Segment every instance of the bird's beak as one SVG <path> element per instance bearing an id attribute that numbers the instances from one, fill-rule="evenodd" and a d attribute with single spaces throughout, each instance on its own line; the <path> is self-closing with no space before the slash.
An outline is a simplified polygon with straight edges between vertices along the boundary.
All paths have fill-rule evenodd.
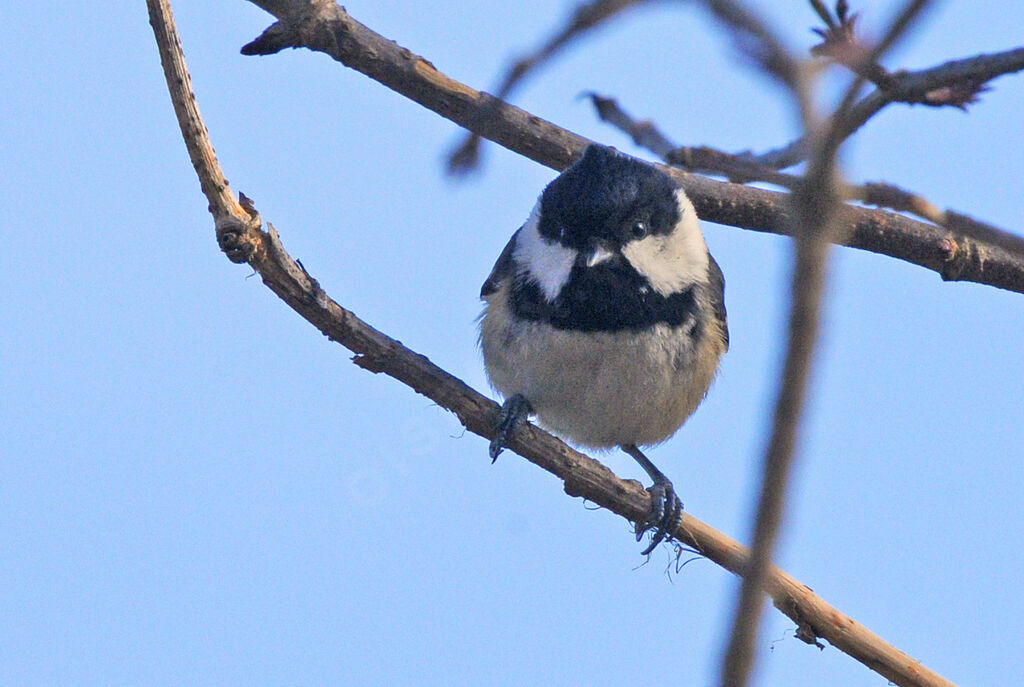
<path id="1" fill-rule="evenodd" d="M 611 249 L 607 243 L 599 239 L 592 239 L 588 244 L 588 248 L 581 256 L 586 267 L 591 268 L 595 266 L 606 262 L 615 258 L 615 252 Z"/>

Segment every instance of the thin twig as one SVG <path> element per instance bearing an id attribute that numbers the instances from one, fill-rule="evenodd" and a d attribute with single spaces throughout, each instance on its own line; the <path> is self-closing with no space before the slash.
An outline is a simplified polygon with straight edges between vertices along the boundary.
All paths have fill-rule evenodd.
<path id="1" fill-rule="evenodd" d="M 615 99 L 609 98 L 592 91 L 581 94 L 581 96 L 590 99 L 596 110 L 600 119 L 613 125 L 629 135 L 637 146 L 648 150 L 667 162 L 670 155 L 677 146 L 660 131 L 654 123 L 648 120 L 636 120 L 623 110 Z"/>
<path id="2" fill-rule="evenodd" d="M 845 92 L 833 114 L 832 119 L 827 128 L 825 138 L 821 143 L 822 149 L 819 153 L 821 159 L 832 158 L 840 145 L 850 135 L 845 133 L 850 128 L 847 123 L 862 85 L 869 77 L 871 70 L 865 70 L 867 73 L 858 73 Z M 910 0 L 889 27 L 881 39 L 863 57 L 865 64 L 877 65 L 882 55 L 886 52 L 904 35 L 911 24 L 929 4 L 931 0 Z M 891 77 L 887 75 L 886 83 L 880 86 L 883 90 L 888 91 L 892 89 Z"/>
<path id="3" fill-rule="evenodd" d="M 593 0 L 576 8 L 567 23 L 546 42 L 532 53 L 516 61 L 508 70 L 495 94 L 497 100 L 505 100 L 526 77 L 542 66 L 582 35 L 596 28 L 628 8 L 652 0 Z M 480 135 L 471 130 L 462 142 L 456 146 L 448 160 L 449 173 L 463 174 L 475 168 L 479 161 L 479 151 L 482 140 Z M 479 115 L 486 118 L 491 112 L 483 111 Z"/>
<path id="4" fill-rule="evenodd" d="M 816 28 L 812 30 L 823 38 L 822 43 L 809 49 L 813 56 L 827 57 L 837 63 L 845 66 L 854 73 L 870 81 L 880 88 L 885 89 L 891 84 L 891 74 L 870 55 L 870 50 L 856 36 L 856 25 L 860 15 L 856 13 L 849 14 L 849 5 L 845 1 L 836 2 L 835 19 L 820 1 L 811 0 L 812 7 L 825 23 L 825 28 Z"/>
<path id="5" fill-rule="evenodd" d="M 728 28 L 740 51 L 755 60 L 767 75 L 775 78 L 792 91 L 799 89 L 804 76 L 804 69 L 800 62 L 794 59 L 780 38 L 755 14 L 742 3 L 735 0 L 705 0 L 704 4 L 718 20 Z"/>
<path id="6" fill-rule="evenodd" d="M 1024 48 L 1016 48 L 1005 52 L 981 55 L 948 62 L 928 69 L 893 73 L 891 87 L 873 91 L 852 107 L 838 134 L 845 140 L 885 107 L 893 103 L 921 104 L 937 107 L 953 106 L 963 109 L 975 100 L 988 82 L 1000 76 L 1024 70 Z M 801 137 L 782 147 L 752 157 L 756 162 L 779 169 L 784 169 L 805 161 L 808 150 L 807 141 Z"/>
<path id="7" fill-rule="evenodd" d="M 215 214 L 218 239 L 223 248 L 241 247 L 249 264 L 260 274 L 265 284 L 321 332 L 355 352 L 354 363 L 372 372 L 384 372 L 456 414 L 469 431 L 491 439 L 500 411 L 497 405 L 417 353 L 377 331 L 332 300 L 298 262 L 286 253 L 272 225 L 265 230 L 256 220 L 259 216 L 250 208 L 221 218 Z M 810 588 L 773 566 L 770 570 L 766 586 L 777 607 L 798 625 L 798 636 L 810 643 L 821 637 L 901 686 L 947 685 L 951 684 L 814 595 Z M 612 511 L 633 522 L 646 516 L 650 506 L 649 496 L 637 482 L 618 479 L 607 468 L 532 425 L 526 424 L 510 440 L 510 448 L 563 480 L 567 494 L 582 497 Z M 737 575 L 745 568 L 747 552 L 738 543 L 687 514 L 673 536 Z M 153 23 L 165 28 L 154 31 L 162 49 L 180 50 L 166 0 L 147 0 Z M 181 87 L 183 81 L 167 78 L 173 101 L 195 99 L 190 91 Z M 205 169 L 197 173 L 224 178 L 215 158 L 203 158 Z M 183 126 L 183 136 L 206 136 L 204 127 Z M 213 189 L 204 188 L 214 212 Z"/>

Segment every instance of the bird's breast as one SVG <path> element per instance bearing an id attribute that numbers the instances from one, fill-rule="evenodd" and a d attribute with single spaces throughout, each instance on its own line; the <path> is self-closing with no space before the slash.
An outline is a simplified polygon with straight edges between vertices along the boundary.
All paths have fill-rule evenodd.
<path id="1" fill-rule="evenodd" d="M 518 393 L 529 399 L 542 425 L 582 446 L 606 448 L 628 443 L 647 445 L 661 442 L 673 434 L 694 411 L 706 393 L 716 371 L 719 352 L 708 346 L 696 326 L 698 319 L 692 314 L 677 324 L 661 322 L 645 327 L 610 331 L 564 328 L 544 319 L 524 319 L 515 314 L 509 295 L 500 293 L 489 299 L 481 324 L 481 340 L 487 373 L 494 387 L 506 397 Z"/>

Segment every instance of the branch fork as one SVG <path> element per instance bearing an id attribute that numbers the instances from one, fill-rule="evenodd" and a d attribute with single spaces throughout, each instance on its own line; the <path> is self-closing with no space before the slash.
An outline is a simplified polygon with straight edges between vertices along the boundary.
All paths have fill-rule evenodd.
<path id="1" fill-rule="evenodd" d="M 325 335 L 352 350 L 355 364 L 371 372 L 388 374 L 456 414 L 467 429 L 487 439 L 493 438 L 500 409 L 495 403 L 397 341 L 371 327 L 327 296 L 313 277 L 286 252 L 273 225 L 263 223 L 250 200 L 232 197 L 198 114 L 167 0 L 147 0 L 172 99 L 191 157 L 214 216 L 218 243 L 232 262 L 247 262 L 260 274 L 265 284 Z M 448 118 L 535 160 L 560 170 L 580 154 L 586 142 L 583 138 L 448 78 L 420 57 L 375 34 L 328 0 L 253 0 L 280 20 L 246 48 L 247 54 L 263 54 L 302 45 L 323 51 Z M 940 229 L 880 211 L 846 207 L 851 230 L 843 242 L 900 257 L 941 272 L 944 278 L 968 278 L 1024 292 L 1024 264 L 998 247 L 967 240 Z M 764 570 L 764 588 L 777 608 L 797 623 L 797 637 L 820 647 L 822 638 L 899 685 L 953 685 L 816 596 L 809 588 L 768 562 Z M 524 424 L 511 436 L 508 447 L 563 480 L 566 494 L 582 497 L 633 522 L 646 516 L 651 498 L 637 481 L 619 479 L 607 468 L 532 425 Z M 684 184 L 702 218 L 786 234 L 794 214 L 785 195 L 714 181 L 671 169 Z M 742 545 L 686 513 L 673 537 L 737 575 L 747 574 L 751 555 Z M 757 36 L 758 28 L 740 13 L 745 31 Z M 830 176 L 824 173 L 818 180 L 830 188 Z"/>

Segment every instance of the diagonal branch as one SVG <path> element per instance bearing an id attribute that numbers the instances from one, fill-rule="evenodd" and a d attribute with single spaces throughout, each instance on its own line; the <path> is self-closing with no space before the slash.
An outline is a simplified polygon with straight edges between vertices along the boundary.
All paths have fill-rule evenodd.
<path id="1" fill-rule="evenodd" d="M 203 185 L 216 223 L 218 242 L 233 260 L 239 256 L 257 271 L 266 285 L 321 332 L 355 352 L 354 363 L 374 373 L 386 373 L 454 413 L 470 431 L 490 439 L 500 412 L 498 406 L 431 362 L 372 327 L 328 297 L 313 277 L 285 251 L 276 230 L 268 224 L 265 230 L 250 202 L 217 206 L 215 195 L 229 193 L 226 181 L 222 187 Z M 822 600 L 791 576 L 773 566 L 768 571 L 766 587 L 776 606 L 798 625 L 798 637 L 813 643 L 819 636 L 901 686 L 947 685 L 951 684 Z M 649 495 L 638 482 L 618 479 L 607 468 L 528 423 L 510 440 L 510 448 L 563 480 L 566 493 L 593 501 L 632 522 L 646 517 L 650 506 Z M 746 567 L 747 552 L 740 544 L 686 513 L 674 536 L 737 575 Z M 179 71 L 165 69 L 168 86 L 187 146 L 212 147 L 195 105 L 194 96 Z M 184 64 L 167 0 L 146 0 L 161 52 L 175 53 L 183 70 Z M 214 156 L 192 157 L 199 176 L 223 180 L 223 174 Z"/>
<path id="2" fill-rule="evenodd" d="M 566 25 L 539 48 L 529 55 L 516 61 L 509 69 L 495 95 L 498 100 L 505 100 L 526 77 L 544 64 L 583 34 L 594 29 L 633 6 L 651 0 L 593 0 L 576 8 Z M 449 157 L 448 164 L 449 171 L 455 173 L 466 173 L 478 164 L 481 136 L 474 131 L 470 131 L 463 142 L 457 146 Z M 489 116 L 490 112 L 485 111 L 480 113 L 481 117 Z"/>
<path id="3" fill-rule="evenodd" d="M 587 139 L 474 89 L 441 73 L 430 62 L 363 26 L 330 0 L 250 0 L 276 15 L 280 20 L 243 48 L 243 54 L 266 55 L 288 48 L 304 47 L 325 53 L 442 116 L 528 158 L 561 171 L 584 149 Z M 848 225 L 841 244 L 904 260 L 939 273 L 943 279 L 970 281 L 1024 293 L 1024 259 L 985 243 L 962 238 L 947 231 L 885 211 L 851 208 L 844 218 Z M 770 233 L 787 234 L 791 224 L 785 201 L 786 195 L 735 184 L 729 184 L 669 169 L 685 188 L 702 220 Z M 482 119 L 478 114 L 487 107 L 494 115 Z"/>
<path id="4" fill-rule="evenodd" d="M 155 34 L 162 66 L 172 97 L 172 102 L 191 161 L 199 177 L 202 191 L 209 201 L 211 212 L 216 219 L 233 215 L 244 215 L 242 208 L 234 198 L 218 163 L 213 147 L 201 118 L 184 57 L 179 37 L 170 19 L 169 4 L 164 9 L 167 16 L 165 21 L 154 16 L 154 6 L 150 3 L 150 23 Z"/>
<path id="5" fill-rule="evenodd" d="M 740 2 L 733 0 L 704 0 L 704 4 L 717 20 L 729 29 L 740 51 L 754 59 L 761 67 L 765 74 L 776 79 L 793 92 L 801 89 L 804 77 L 802 64 L 794 59 L 779 37 L 772 32 L 765 23 Z"/>
<path id="6" fill-rule="evenodd" d="M 735 183 L 764 182 L 792 191 L 798 187 L 801 177 L 776 170 L 753 161 L 750 156 L 733 154 L 704 146 L 677 146 L 649 120 L 636 120 L 620 106 L 617 100 L 591 92 L 584 95 L 591 99 L 601 120 L 611 124 L 630 136 L 635 144 L 652 152 L 670 164 L 678 165 L 694 172 L 723 176 Z M 911 214 L 952 231 L 974 241 L 997 246 L 1011 254 L 1024 257 L 1024 238 L 980 220 L 975 219 L 951 209 L 942 210 L 935 204 L 919 194 L 890 183 L 879 181 L 855 185 L 848 184 L 843 187 L 843 198 Z"/>

